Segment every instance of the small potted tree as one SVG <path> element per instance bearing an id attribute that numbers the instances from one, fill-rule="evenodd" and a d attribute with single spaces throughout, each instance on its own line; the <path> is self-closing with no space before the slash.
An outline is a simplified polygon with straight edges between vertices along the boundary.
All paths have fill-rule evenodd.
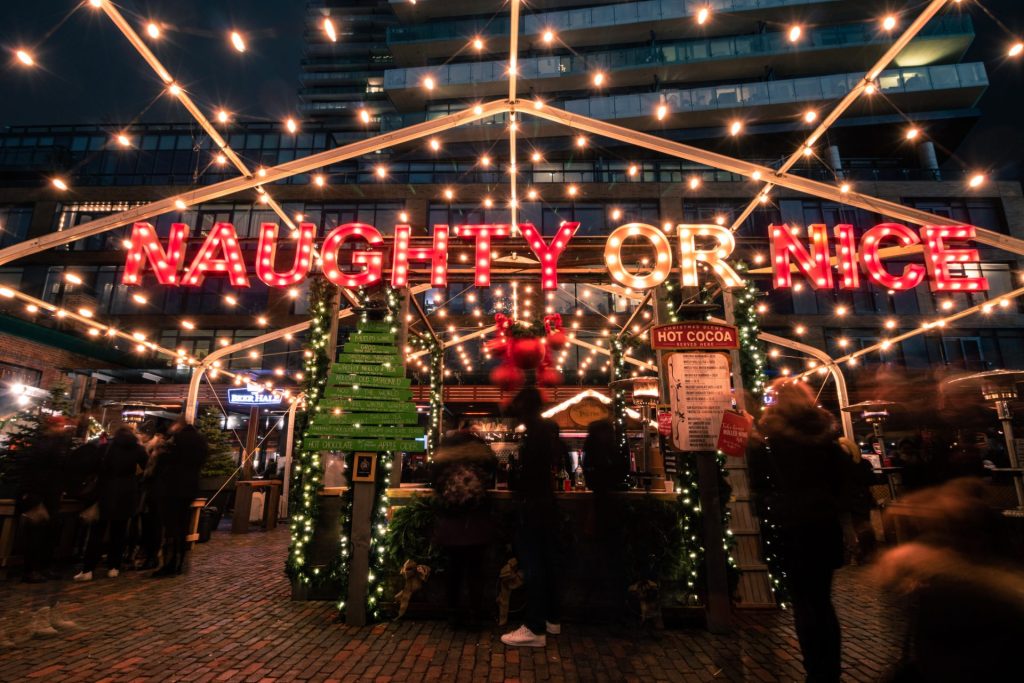
<path id="1" fill-rule="evenodd" d="M 216 508 L 215 529 L 218 525 L 234 490 L 237 471 L 237 464 L 229 435 L 221 427 L 221 418 L 216 412 L 205 408 L 199 415 L 195 426 L 207 441 L 209 456 L 200 473 L 199 495 L 208 499 L 210 507 Z"/>

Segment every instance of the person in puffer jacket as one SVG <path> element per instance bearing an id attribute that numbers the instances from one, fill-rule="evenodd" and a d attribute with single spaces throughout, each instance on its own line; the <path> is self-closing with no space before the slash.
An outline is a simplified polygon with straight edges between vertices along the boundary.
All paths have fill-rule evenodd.
<path id="1" fill-rule="evenodd" d="M 445 437 L 434 456 L 431 479 L 433 488 L 442 505 L 434 528 L 434 543 L 442 549 L 447 559 L 446 592 L 450 624 L 457 627 L 465 618 L 460 609 L 460 598 L 464 585 L 469 595 L 468 623 L 472 625 L 479 621 L 482 609 L 483 567 L 488 547 L 493 542 L 495 530 L 491 515 L 489 490 L 493 488 L 498 461 L 491 448 L 481 439 L 470 431 L 460 431 Z"/>

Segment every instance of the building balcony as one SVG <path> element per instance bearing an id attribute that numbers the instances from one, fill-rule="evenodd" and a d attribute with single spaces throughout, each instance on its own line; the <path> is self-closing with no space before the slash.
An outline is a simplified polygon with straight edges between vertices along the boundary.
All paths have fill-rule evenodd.
<path id="1" fill-rule="evenodd" d="M 527 51 L 534 45 L 541 46 L 541 36 L 547 29 L 557 32 L 561 41 L 576 48 L 608 44 L 610 35 L 619 44 L 648 42 L 652 31 L 662 40 L 757 33 L 763 24 L 787 24 L 793 22 L 795 9 L 802 21 L 824 24 L 873 18 L 882 4 L 877 0 L 856 3 L 839 0 L 646 0 L 641 2 L 610 4 L 531 14 L 522 17 L 520 46 Z M 413 24 L 389 28 L 386 40 L 397 64 L 411 66 L 430 60 L 447 60 L 476 35 L 488 36 L 488 52 L 499 54 L 508 52 L 509 17 L 500 16 L 491 20 L 492 7 L 483 16 L 470 19 Z M 695 18 L 700 9 L 712 8 L 714 20 L 702 26 L 697 24 Z M 428 4 L 448 5 L 432 1 Z"/>
<path id="2" fill-rule="evenodd" d="M 836 101 L 846 95 L 864 76 L 863 71 L 802 78 L 752 82 L 687 89 L 668 88 L 661 91 L 553 101 L 549 104 L 580 114 L 640 130 L 686 130 L 726 126 L 730 118 L 740 118 L 752 125 L 797 120 L 808 107 Z M 989 85 L 983 63 L 967 63 L 884 70 L 877 80 L 879 91 L 902 111 L 913 112 L 971 109 Z M 447 132 L 445 138 L 450 141 L 492 140 L 505 136 L 506 115 L 497 115 Z M 466 104 L 434 105 L 430 111 L 384 116 L 381 130 L 392 130 L 464 109 Z M 565 127 L 526 116 L 521 129 L 526 137 L 566 136 Z M 864 97 L 852 106 L 846 120 L 860 116 L 874 116 L 892 111 L 887 105 L 876 105 L 874 98 Z M 662 102 L 668 107 L 668 118 L 659 122 L 652 114 Z"/>
<path id="3" fill-rule="evenodd" d="M 388 0 L 392 10 L 402 23 L 415 23 L 433 19 L 491 14 L 495 13 L 495 3 L 491 0 L 449 0 L 445 2 L 426 1 L 413 3 L 408 0 Z M 531 0 L 529 6 L 532 11 L 544 11 L 578 7 L 614 4 L 621 0 Z"/>
<path id="4" fill-rule="evenodd" d="M 864 78 L 863 72 L 825 76 L 705 87 L 686 90 L 671 89 L 660 92 L 598 97 L 566 101 L 563 106 L 567 111 L 603 120 L 613 120 L 620 125 L 642 129 L 662 125 L 651 114 L 664 101 L 673 117 L 686 113 L 686 127 L 725 125 L 730 115 L 760 122 L 797 117 L 810 104 L 835 101 L 842 98 Z M 879 92 L 902 111 L 971 108 L 989 85 L 983 63 L 967 63 L 884 70 L 877 80 Z M 871 112 L 871 99 L 863 96 L 850 110 L 850 117 Z"/>
<path id="5" fill-rule="evenodd" d="M 668 42 L 593 53 L 519 59 L 519 77 L 539 94 L 590 90 L 594 72 L 605 71 L 611 88 L 644 87 L 652 83 L 723 82 L 764 77 L 765 67 L 770 64 L 774 78 L 833 73 L 860 67 L 869 68 L 890 46 L 891 36 L 880 34 L 875 24 L 850 24 L 813 29 L 797 46 L 790 43 L 785 33 L 770 33 Z M 499 96 L 507 90 L 508 61 L 469 62 L 385 71 L 384 89 L 399 110 L 418 109 L 429 99 L 476 98 L 485 99 Z M 940 62 L 958 62 L 975 36 L 968 16 L 951 16 L 932 23 L 896 58 L 897 66 L 919 66 Z M 421 85 L 428 76 L 435 81 L 435 89 L 428 91 Z"/>

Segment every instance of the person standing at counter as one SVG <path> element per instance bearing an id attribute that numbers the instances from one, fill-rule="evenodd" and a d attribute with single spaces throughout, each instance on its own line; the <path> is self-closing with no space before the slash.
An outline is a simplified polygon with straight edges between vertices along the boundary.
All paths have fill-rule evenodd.
<path id="1" fill-rule="evenodd" d="M 541 417 L 543 400 L 537 387 L 527 386 L 519 392 L 509 407 L 510 414 L 522 421 L 526 434 L 519 451 L 520 470 L 518 481 L 513 483 L 519 498 L 519 524 L 517 544 L 518 552 L 526 574 L 527 604 L 525 624 L 517 630 L 501 636 L 502 642 L 509 646 L 545 647 L 547 634 L 556 635 L 560 633 L 560 604 L 555 563 L 557 544 L 556 532 L 558 519 L 552 472 L 564 462 L 568 450 L 560 438 L 557 424 Z"/>
<path id="2" fill-rule="evenodd" d="M 841 644 L 840 625 L 831 599 L 833 572 L 843 564 L 844 549 L 841 516 L 848 486 L 846 456 L 838 442 L 837 427 L 831 415 L 817 406 L 813 395 L 805 383 L 780 379 L 771 386 L 776 399 L 764 412 L 758 423 L 761 441 L 750 453 L 749 468 L 751 483 L 762 518 L 771 517 L 777 526 L 781 548 L 777 547 L 786 586 L 790 591 L 796 630 L 808 683 L 839 683 L 841 668 Z"/>
<path id="3" fill-rule="evenodd" d="M 490 447 L 480 438 L 467 429 L 446 435 L 433 459 L 431 483 L 442 504 L 434 530 L 434 542 L 447 554 L 446 587 L 450 626 L 456 627 L 460 624 L 459 601 L 464 583 L 467 587 L 470 600 L 468 626 L 473 627 L 479 623 L 483 602 L 483 567 L 487 549 L 495 536 L 488 491 L 494 487 L 497 459 Z"/>

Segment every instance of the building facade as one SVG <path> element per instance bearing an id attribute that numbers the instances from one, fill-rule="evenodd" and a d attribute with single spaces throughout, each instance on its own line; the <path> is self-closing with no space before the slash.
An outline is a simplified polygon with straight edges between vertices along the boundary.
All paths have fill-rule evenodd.
<path id="1" fill-rule="evenodd" d="M 800 146 L 814 122 L 855 84 L 893 39 L 879 24 L 884 3 L 828 0 L 744 0 L 615 2 L 538 0 L 521 17 L 520 94 L 559 108 L 774 166 Z M 271 166 L 507 95 L 508 10 L 478 0 L 426 1 L 308 2 L 308 38 L 298 86 L 305 122 L 295 135 L 272 123 L 231 123 L 224 131 L 230 146 L 254 167 Z M 988 83 L 984 64 L 963 61 L 975 34 L 968 16 L 953 9 L 933 21 L 877 80 L 877 92 L 854 106 L 791 172 L 821 180 L 852 183 L 859 191 L 1000 232 L 1024 238 L 1024 197 L 1016 179 L 1000 179 L 972 189 L 954 160 L 957 146 L 982 112 L 975 108 Z M 139 124 L 122 128 L 93 125 L 9 127 L 0 136 L 0 247 L 234 176 L 201 128 L 186 124 Z M 519 218 L 552 235 L 562 221 L 580 221 L 580 237 L 601 237 L 625 221 L 731 223 L 757 192 L 758 185 L 740 176 L 569 131 L 528 117 L 519 123 Z M 288 214 L 317 225 L 320 237 L 339 223 L 371 223 L 387 235 L 399 221 L 424 231 L 437 224 L 508 222 L 509 153 L 506 117 L 495 117 L 441 135 L 440 150 L 419 142 L 325 168 L 323 187 L 304 173 L 269 188 Z M 236 291 L 216 276 L 197 289 L 121 286 L 127 226 L 0 267 L 0 284 L 64 306 L 89 307 L 101 319 L 193 356 L 306 319 L 305 292 L 268 289 L 252 276 L 253 287 Z M 893 294 L 866 283 L 857 291 L 772 290 L 766 279 L 765 330 L 804 341 L 836 356 L 981 300 L 986 294 L 935 295 L 924 288 Z M 884 368 L 972 370 L 1024 366 L 1021 310 L 1013 307 L 994 316 L 971 318 L 951 329 L 917 337 L 849 369 L 856 392 L 858 376 Z M 175 396 L 190 373 L 188 366 L 134 351 L 131 344 L 99 341 L 91 368 L 77 348 L 66 370 L 92 379 L 88 396 Z M 740 256 L 752 262 L 767 253 L 768 225 L 853 224 L 859 232 L 886 220 L 880 215 L 778 189 L 738 229 Z M 530 293 L 508 280 L 483 291 L 461 282 L 420 296 L 426 312 L 439 312 L 438 330 L 456 333 L 480 327 Z M 631 313 L 631 301 L 571 279 L 536 307 L 574 317 L 581 340 L 599 343 Z M 198 235 L 219 222 L 234 223 L 246 251 L 255 250 L 260 224 L 281 222 L 252 192 L 190 208 L 154 219 L 158 231 L 183 221 Z M 230 366 L 287 383 L 302 366 L 301 339 L 295 338 L 231 357 Z M 477 342 L 448 350 L 445 375 L 453 386 L 485 385 L 492 364 Z M 576 348 L 560 362 L 567 383 L 599 386 L 609 381 L 606 357 Z M 980 248 L 991 297 L 1021 286 L 1020 261 L 1006 253 Z M 81 335 L 73 324 L 0 299 L 6 316 L 43 328 Z M 782 357 L 771 360 L 772 374 L 802 370 L 805 361 Z M 54 174 L 67 179 L 67 192 L 48 184 Z M 338 40 L 330 41 L 322 27 L 330 19 Z M 132 141 L 127 148 L 112 138 L 123 131 Z M 0 351 L 0 363 L 25 365 Z M 110 350 L 122 361 L 111 368 Z M 908 126 L 921 132 L 908 141 Z"/>

